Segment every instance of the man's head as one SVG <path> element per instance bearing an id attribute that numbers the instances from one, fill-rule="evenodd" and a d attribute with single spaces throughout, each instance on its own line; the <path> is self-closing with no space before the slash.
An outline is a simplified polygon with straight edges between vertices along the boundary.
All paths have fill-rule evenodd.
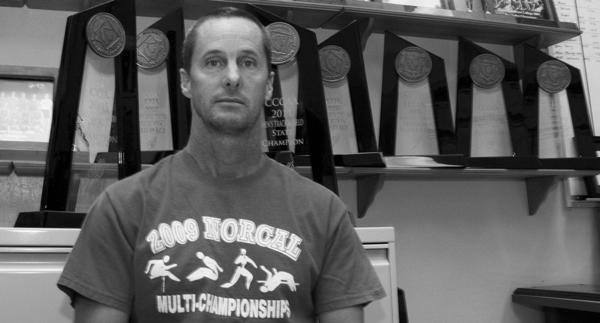
<path id="1" fill-rule="evenodd" d="M 256 131 L 265 101 L 271 97 L 273 74 L 270 70 L 270 52 L 268 39 L 262 25 L 251 15 L 238 9 L 226 8 L 199 20 L 187 35 L 185 43 L 184 55 L 186 67 L 180 69 L 182 94 L 191 99 L 193 112 L 193 122 L 201 122 L 204 129 L 212 133 L 235 135 L 246 134 L 250 131 Z"/>
<path id="2" fill-rule="evenodd" d="M 202 24 L 208 20 L 213 19 L 238 17 L 247 19 L 255 23 L 260 28 L 262 35 L 262 46 L 267 59 L 269 70 L 271 69 L 271 44 L 269 36 L 266 30 L 259 20 L 253 15 L 247 11 L 233 7 L 224 7 L 198 19 L 187 32 L 183 45 L 182 55 L 183 67 L 188 73 L 190 67 L 191 59 L 197 38 L 195 37 L 195 33 Z"/>

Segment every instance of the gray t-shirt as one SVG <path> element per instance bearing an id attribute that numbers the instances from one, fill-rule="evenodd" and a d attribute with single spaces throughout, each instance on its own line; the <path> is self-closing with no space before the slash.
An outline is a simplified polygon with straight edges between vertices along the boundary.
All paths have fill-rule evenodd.
<path id="1" fill-rule="evenodd" d="M 384 291 L 351 224 L 347 209 L 337 196 L 322 186 L 271 160 L 253 174 L 233 180 L 216 178 L 202 173 L 189 153 L 182 151 L 164 159 L 155 166 L 127 178 L 109 187 L 96 201 L 88 214 L 81 233 L 58 282 L 59 287 L 72 297 L 77 293 L 101 303 L 131 313 L 132 322 L 314 322 L 316 314 L 355 305 L 364 304 L 384 296 Z"/>

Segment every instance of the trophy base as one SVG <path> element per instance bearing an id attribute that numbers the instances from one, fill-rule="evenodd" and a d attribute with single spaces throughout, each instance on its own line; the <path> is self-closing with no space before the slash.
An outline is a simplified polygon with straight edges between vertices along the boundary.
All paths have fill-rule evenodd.
<path id="1" fill-rule="evenodd" d="M 380 152 L 365 152 L 361 153 L 349 154 L 334 155 L 334 165 L 341 167 L 385 167 L 383 156 Z M 295 166 L 311 166 L 310 155 L 294 155 L 293 157 Z"/>
<path id="2" fill-rule="evenodd" d="M 46 211 L 20 212 L 15 223 L 15 227 L 34 227 L 57 228 L 80 228 L 82 224 L 86 214 L 82 213 L 63 211 L 50 211 L 44 210 Z"/>
<path id="3" fill-rule="evenodd" d="M 466 166 L 465 161 L 465 157 L 461 154 L 428 155 L 412 156 L 401 155 L 399 156 L 385 156 L 380 152 L 362 152 L 364 153 L 334 155 L 335 166 L 344 167 L 360 167 L 389 168 L 438 168 L 442 167 L 459 168 L 463 168 Z M 294 162 L 296 166 L 310 166 L 310 155 L 294 155 Z"/>
<path id="4" fill-rule="evenodd" d="M 306 166 L 310 167 L 311 166 L 310 155 L 306 155 L 308 154 L 304 155 L 294 155 L 293 157 L 295 166 Z"/>
<path id="5" fill-rule="evenodd" d="M 466 158 L 466 164 L 468 167 L 481 168 L 506 169 L 537 169 L 541 168 L 538 158 L 533 156 L 517 156 L 515 157 L 509 156 L 505 157 L 470 157 Z"/>
<path id="6" fill-rule="evenodd" d="M 163 158 L 176 152 L 171 150 L 169 151 L 141 151 L 141 164 L 154 164 Z M 103 153 L 98 153 L 95 159 L 96 163 L 118 163 L 118 152 L 101 152 Z"/>
<path id="7" fill-rule="evenodd" d="M 562 169 L 585 170 L 600 170 L 600 158 L 596 157 L 575 157 L 571 158 L 539 158 L 540 168 L 545 169 Z"/>
<path id="8" fill-rule="evenodd" d="M 294 153 L 290 151 L 280 151 L 273 154 L 269 154 L 269 156 L 278 162 L 289 167 L 293 168 L 296 166 Z"/>
<path id="9" fill-rule="evenodd" d="M 335 166 L 350 167 L 384 167 L 386 166 L 382 152 L 361 152 L 363 153 L 346 154 L 334 155 L 334 162 Z"/>
<path id="10" fill-rule="evenodd" d="M 444 154 L 442 155 L 409 155 L 387 156 L 384 157 L 386 167 L 391 168 L 466 168 L 464 155 L 460 154 Z"/>
<path id="11" fill-rule="evenodd" d="M 596 157 L 546 158 L 540 158 L 533 156 L 520 156 L 518 157 L 471 157 L 467 158 L 467 164 L 469 167 L 488 168 L 521 169 L 561 169 L 584 170 L 600 170 L 600 158 Z"/>
<path id="12" fill-rule="evenodd" d="M 297 166 L 311 166 L 310 155 L 297 155 L 293 152 L 286 150 L 281 151 L 267 152 L 266 151 L 266 155 L 271 158 L 282 164 L 287 166 L 293 168 Z"/>

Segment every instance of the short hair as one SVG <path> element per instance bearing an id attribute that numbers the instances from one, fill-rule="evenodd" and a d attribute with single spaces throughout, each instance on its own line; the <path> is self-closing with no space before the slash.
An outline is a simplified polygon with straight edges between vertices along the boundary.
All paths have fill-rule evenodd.
<path id="1" fill-rule="evenodd" d="M 182 55 L 183 67 L 186 71 L 190 71 L 192 57 L 196 42 L 196 30 L 205 22 L 212 19 L 225 18 L 233 18 L 237 17 L 246 19 L 252 22 L 258 26 L 261 32 L 263 40 L 263 49 L 265 53 L 267 66 L 268 70 L 271 71 L 271 47 L 270 38 L 266 29 L 256 16 L 245 10 L 234 7 L 222 7 L 206 15 L 199 18 L 187 32 L 183 44 Z"/>

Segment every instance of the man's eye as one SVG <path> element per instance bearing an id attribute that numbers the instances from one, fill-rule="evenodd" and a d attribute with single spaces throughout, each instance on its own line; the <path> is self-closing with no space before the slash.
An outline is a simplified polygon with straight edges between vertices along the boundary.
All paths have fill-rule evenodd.
<path id="1" fill-rule="evenodd" d="M 207 58 L 205 62 L 205 66 L 212 68 L 221 67 L 222 65 L 222 60 L 217 58 Z"/>
<path id="2" fill-rule="evenodd" d="M 242 60 L 242 66 L 248 68 L 252 68 L 257 66 L 257 63 L 255 59 L 251 58 L 245 58 L 243 59 Z"/>

